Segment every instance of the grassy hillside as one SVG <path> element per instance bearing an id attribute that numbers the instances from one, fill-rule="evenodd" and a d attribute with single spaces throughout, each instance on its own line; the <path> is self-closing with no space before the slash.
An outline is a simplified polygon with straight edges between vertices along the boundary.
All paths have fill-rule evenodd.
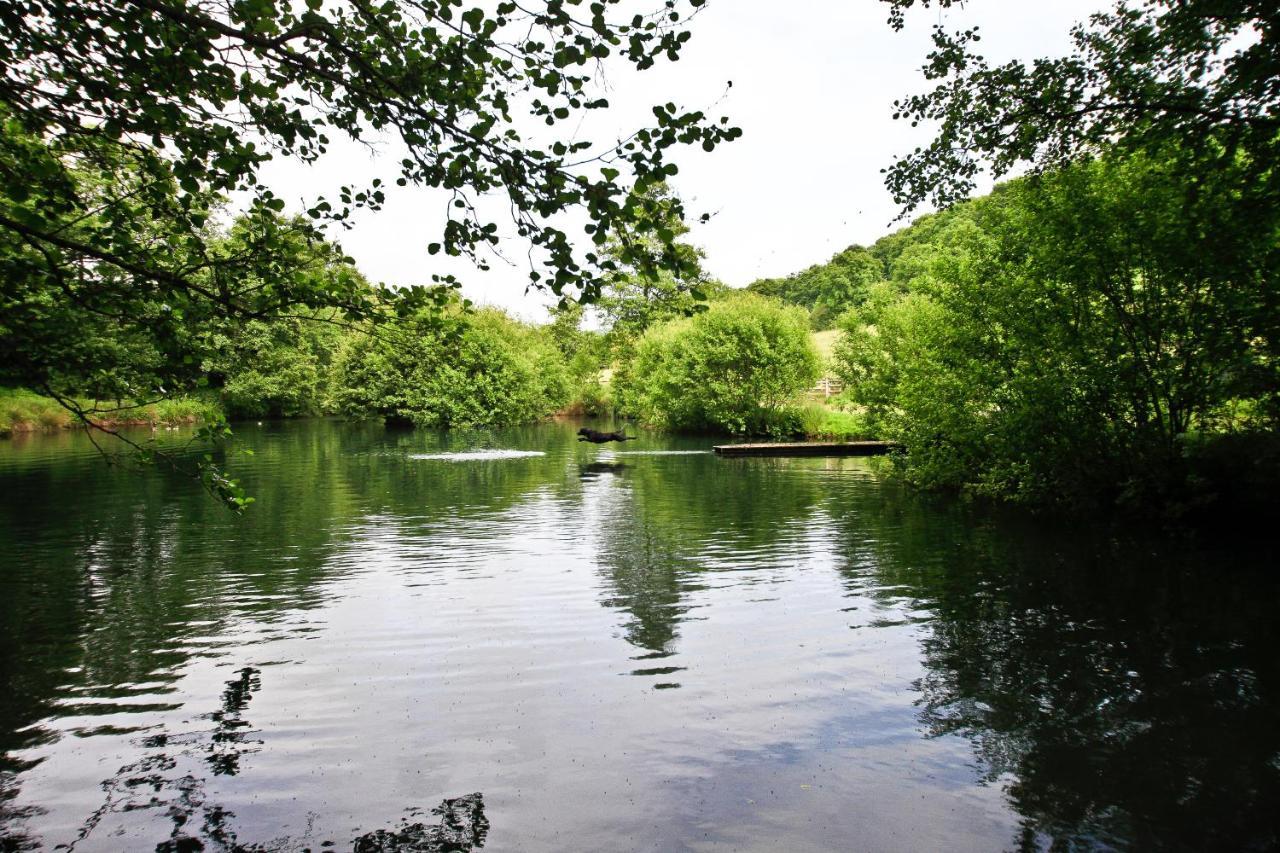
<path id="1" fill-rule="evenodd" d="M 811 338 L 822 362 L 824 375 L 830 373 L 833 362 L 834 348 L 842 332 L 836 328 L 812 332 Z"/>
<path id="2" fill-rule="evenodd" d="M 807 308 L 810 312 L 812 329 L 823 331 L 831 330 L 845 311 L 864 303 L 870 291 L 878 282 L 892 281 L 905 290 L 919 271 L 918 260 L 922 252 L 930 254 L 937 249 L 932 245 L 939 234 L 966 205 L 961 204 L 941 213 L 921 216 L 909 225 L 878 240 L 870 247 L 852 245 L 838 253 L 829 260 L 783 278 L 757 280 L 747 286 L 747 290 Z"/>

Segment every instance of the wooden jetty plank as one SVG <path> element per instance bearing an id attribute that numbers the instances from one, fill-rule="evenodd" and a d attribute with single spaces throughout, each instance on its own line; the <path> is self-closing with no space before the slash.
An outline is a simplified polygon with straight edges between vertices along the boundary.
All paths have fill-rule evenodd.
<path id="1" fill-rule="evenodd" d="M 860 456 L 884 455 L 899 447 L 897 443 L 882 441 L 858 441 L 854 442 L 806 442 L 786 443 L 780 442 L 745 444 L 718 445 L 713 447 L 715 453 L 726 456 Z"/>

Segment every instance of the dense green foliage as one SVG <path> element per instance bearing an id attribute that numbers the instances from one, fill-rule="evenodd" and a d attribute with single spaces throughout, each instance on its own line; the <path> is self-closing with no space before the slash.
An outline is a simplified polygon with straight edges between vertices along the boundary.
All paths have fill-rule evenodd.
<path id="1" fill-rule="evenodd" d="M 869 286 L 885 277 L 885 265 L 872 251 L 860 246 L 854 245 L 838 253 L 826 264 L 814 265 L 803 271 L 781 279 L 760 279 L 747 286 L 750 291 L 810 309 L 812 327 L 816 329 L 828 329 L 833 327 L 838 316 L 848 308 L 860 305 L 866 300 Z"/>
<path id="2" fill-rule="evenodd" d="M 362 416 L 374 416 L 431 427 L 472 426 L 518 424 L 546 416 L 569 404 L 573 387 L 559 350 L 544 330 L 527 328 L 494 310 L 465 311 L 456 305 L 441 311 L 425 311 L 386 326 L 375 336 L 358 336 L 347 339 L 335 357 L 333 401 L 338 412 Z"/>
<path id="3" fill-rule="evenodd" d="M 706 312 L 651 327 L 639 341 L 635 361 L 625 378 L 615 377 L 620 405 L 646 422 L 670 428 L 727 431 L 733 433 L 767 432 L 778 429 L 789 404 L 817 379 L 818 360 L 811 343 L 805 313 L 750 294 L 728 296 L 711 303 Z"/>
<path id="4" fill-rule="evenodd" d="M 92 392 L 96 396 L 161 397 L 199 385 L 212 331 L 255 320 L 269 321 L 293 310 L 318 310 L 342 304 L 352 316 L 370 313 L 381 299 L 309 222 L 281 217 L 261 204 L 225 224 L 211 194 L 182 195 L 173 177 L 132 153 L 106 144 L 99 150 L 55 150 L 7 117 L 0 126 L 0 173 L 13 181 L 0 195 L 0 380 L 64 393 Z M 39 183 L 45 173 L 54 174 L 74 203 L 61 201 Z"/>
<path id="5" fill-rule="evenodd" d="M 129 400 L 80 399 L 59 401 L 28 391 L 0 392 L 0 433 L 78 425 L 69 404 L 92 417 L 104 429 L 131 424 L 165 424 L 247 418 L 340 415 L 440 427 L 517 424 L 538 420 L 588 396 L 590 383 L 597 383 L 604 350 L 602 336 L 559 323 L 538 327 L 521 323 L 494 309 L 477 310 L 454 297 L 442 305 L 402 318 L 386 318 L 372 332 L 339 324 L 326 314 L 295 315 L 222 327 L 206 336 L 207 360 L 201 365 L 210 386 L 199 399 L 169 398 L 141 405 Z"/>
<path id="6" fill-rule="evenodd" d="M 254 417 L 290 417 L 322 414 L 328 409 L 328 396 L 332 359 L 345 333 L 330 312 L 315 314 L 308 312 L 282 316 L 271 322 L 252 321 L 231 331 L 218 332 L 211 342 L 211 351 L 203 367 L 213 384 L 219 387 L 219 398 L 228 417 L 235 419 Z"/>
<path id="7" fill-rule="evenodd" d="M 922 485 L 965 489 L 1037 503 L 1097 504 L 1117 499 L 1156 507 L 1206 498 L 1196 458 L 1214 435 L 1239 429 L 1274 431 L 1280 416 L 1280 303 L 1272 285 L 1278 271 L 1277 212 L 1242 205 L 1241 173 L 1220 181 L 1184 182 L 1176 157 L 1134 156 L 1097 161 L 1006 185 L 992 195 L 933 216 L 899 236 L 888 282 L 876 286 L 866 304 L 843 318 L 844 340 L 837 352 L 840 372 L 883 436 L 904 442 L 907 475 Z"/>

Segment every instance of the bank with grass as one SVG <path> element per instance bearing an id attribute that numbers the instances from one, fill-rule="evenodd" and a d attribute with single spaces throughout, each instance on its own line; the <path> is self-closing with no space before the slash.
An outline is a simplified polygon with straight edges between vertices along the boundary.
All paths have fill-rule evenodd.
<path id="1" fill-rule="evenodd" d="M 221 409 L 215 401 L 194 397 L 177 397 L 144 404 L 136 404 L 129 401 L 108 401 L 78 398 L 71 402 L 94 423 L 107 429 L 134 426 L 167 427 L 198 424 L 222 418 Z M 72 409 L 47 396 L 23 388 L 0 388 L 0 438 L 17 434 L 82 428 L 87 425 Z"/>

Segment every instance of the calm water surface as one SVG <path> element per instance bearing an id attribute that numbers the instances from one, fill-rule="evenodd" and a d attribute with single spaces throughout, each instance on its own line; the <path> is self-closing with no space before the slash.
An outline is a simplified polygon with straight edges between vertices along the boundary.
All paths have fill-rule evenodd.
<path id="1" fill-rule="evenodd" d="M 389 432 L 374 426 L 314 422 L 241 426 L 230 464 L 259 502 L 237 519 L 179 476 L 108 468 L 75 433 L 0 443 L 0 849 L 153 850 L 727 850 L 1274 849 L 1280 841 L 1280 657 L 1274 553 L 1258 547 L 1108 540 L 1087 530 L 1055 531 L 913 498 L 874 480 L 864 460 L 722 460 L 704 442 L 649 436 L 620 448 L 575 443 L 572 423 L 481 433 Z"/>

